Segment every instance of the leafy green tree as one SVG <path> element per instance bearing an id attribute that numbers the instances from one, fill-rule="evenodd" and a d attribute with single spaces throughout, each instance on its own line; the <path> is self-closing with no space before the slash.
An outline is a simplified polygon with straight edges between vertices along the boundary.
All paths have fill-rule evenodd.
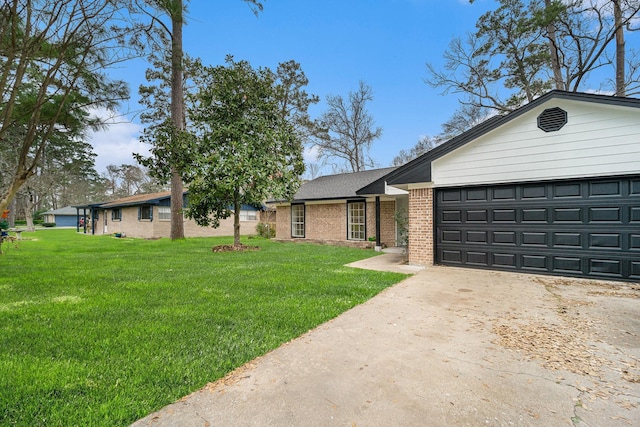
<path id="1" fill-rule="evenodd" d="M 266 68 L 253 69 L 247 61 L 235 61 L 229 56 L 226 61 L 227 66 L 203 67 L 195 97 L 194 109 L 190 115 L 198 134 L 196 154 L 191 160 L 191 173 L 186 179 L 189 185 L 187 217 L 192 218 L 200 225 L 217 227 L 221 219 L 234 215 L 234 245 L 240 245 L 240 211 L 243 204 L 260 205 L 267 198 L 290 199 L 300 185 L 299 176 L 304 172 L 303 147 L 300 133 L 296 128 L 296 108 L 283 110 L 283 94 L 300 94 L 300 87 L 292 92 L 287 92 L 287 83 L 278 80 L 277 74 Z"/>
<path id="2" fill-rule="evenodd" d="M 0 108 L 0 138 L 3 142 L 3 155 L 8 153 L 12 157 L 1 165 L 0 211 L 5 209 L 19 190 L 31 177 L 35 176 L 45 154 L 58 143 L 77 137 L 87 128 L 101 124 L 87 113 L 88 109 L 101 107 L 112 109 L 129 94 L 124 82 L 109 79 L 104 72 L 105 68 L 128 57 L 132 51 L 122 41 L 136 32 L 134 26 L 121 25 L 121 12 L 127 10 L 130 2 L 115 0 L 107 2 L 94 0 L 9 0 L 0 4 L 0 96 L 2 100 Z"/>

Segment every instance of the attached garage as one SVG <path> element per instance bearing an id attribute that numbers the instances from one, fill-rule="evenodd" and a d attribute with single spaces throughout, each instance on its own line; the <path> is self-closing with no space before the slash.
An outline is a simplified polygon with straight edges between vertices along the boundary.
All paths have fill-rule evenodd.
<path id="1" fill-rule="evenodd" d="M 553 91 L 506 115 L 491 118 L 390 173 L 357 193 L 363 195 L 390 185 L 409 192 L 409 260 L 410 264 L 455 266 L 629 281 L 640 281 L 640 99 L 558 91 Z"/>
<path id="2" fill-rule="evenodd" d="M 435 260 L 437 264 L 567 275 L 593 278 L 640 279 L 640 176 L 578 180 L 436 189 L 436 243 Z"/>

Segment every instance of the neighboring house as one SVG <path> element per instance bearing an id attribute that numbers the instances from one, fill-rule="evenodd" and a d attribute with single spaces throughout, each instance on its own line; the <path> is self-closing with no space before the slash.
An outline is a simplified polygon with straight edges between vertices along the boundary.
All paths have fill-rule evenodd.
<path id="1" fill-rule="evenodd" d="M 49 211 L 43 213 L 43 223 L 55 223 L 57 227 L 73 227 L 77 226 L 79 218 L 78 213 L 76 208 L 72 206 L 65 207 Z"/>
<path id="2" fill-rule="evenodd" d="M 386 246 L 395 246 L 400 243 L 394 213 L 403 207 L 408 208 L 407 191 L 394 189 L 384 194 L 374 195 L 370 197 L 358 195 L 357 191 L 393 171 L 395 167 L 353 173 L 349 173 L 319 177 L 302 185 L 291 202 L 275 202 L 277 212 L 276 239 L 283 240 L 312 241 L 361 247 Z"/>
<path id="3" fill-rule="evenodd" d="M 89 234 L 109 234 L 120 233 L 128 237 L 151 238 L 169 237 L 171 220 L 170 203 L 170 191 L 132 196 L 106 203 L 100 203 L 74 207 L 78 210 L 81 219 L 86 219 L 86 227 L 82 229 Z M 233 236 L 233 216 L 220 221 L 220 226 L 216 228 L 199 226 L 191 219 L 184 218 L 184 233 L 187 237 Z M 243 235 L 256 235 L 256 226 L 260 219 L 260 210 L 252 206 L 244 205 L 240 213 L 241 231 Z M 186 196 L 183 201 L 186 207 Z"/>
<path id="4" fill-rule="evenodd" d="M 491 118 L 357 191 L 357 195 L 369 199 L 387 194 L 389 186 L 407 191 L 409 210 L 409 263 L 424 265 L 443 265 L 635 281 L 640 280 L 640 99 L 558 91 L 552 91 L 507 115 Z"/>

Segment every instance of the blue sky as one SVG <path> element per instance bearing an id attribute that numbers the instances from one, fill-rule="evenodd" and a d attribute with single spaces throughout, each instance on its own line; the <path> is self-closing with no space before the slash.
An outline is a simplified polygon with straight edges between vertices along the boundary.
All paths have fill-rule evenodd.
<path id="1" fill-rule="evenodd" d="M 451 39 L 472 32 L 479 16 L 497 4 L 491 0 L 476 0 L 473 5 L 464 0 L 265 0 L 263 12 L 256 17 L 245 2 L 238 0 L 192 0 L 188 6 L 188 22 L 184 29 L 184 48 L 187 53 L 212 65 L 223 64 L 226 55 L 231 54 L 238 60 L 247 60 L 255 67 L 262 66 L 274 69 L 280 63 L 292 59 L 300 63 L 309 80 L 307 91 L 325 99 L 328 94 L 346 96 L 362 80 L 372 87 L 375 99 L 368 104 L 368 110 L 383 131 L 382 137 L 374 142 L 370 154 L 380 167 L 387 167 L 400 150 L 413 147 L 421 135 L 434 135 L 440 132 L 440 125 L 450 117 L 458 107 L 457 94 L 442 95 L 440 89 L 433 89 L 424 82 L 427 61 L 441 67 L 444 52 Z M 145 151 L 136 139 L 141 128 L 133 115 L 132 123 L 121 123 L 91 137 L 98 155 L 97 168 L 101 173 L 108 164 L 134 163 L 129 153 Z M 137 88 L 144 80 L 145 62 L 139 61 L 125 64 L 121 69 L 113 71 L 113 75 L 130 83 L 133 99 L 121 109 L 131 112 L 140 108 L 137 102 Z M 310 109 L 312 117 L 318 116 L 326 107 L 323 102 Z"/>

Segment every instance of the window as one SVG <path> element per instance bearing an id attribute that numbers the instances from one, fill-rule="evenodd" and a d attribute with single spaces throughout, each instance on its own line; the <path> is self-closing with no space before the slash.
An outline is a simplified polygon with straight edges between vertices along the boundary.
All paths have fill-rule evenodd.
<path id="1" fill-rule="evenodd" d="M 305 237 L 305 205 L 301 204 L 291 205 L 291 233 L 292 237 L 303 238 Z"/>
<path id="2" fill-rule="evenodd" d="M 365 218 L 365 202 L 348 202 L 348 240 L 365 240 L 366 229 Z"/>
<path id="3" fill-rule="evenodd" d="M 141 220 L 147 220 L 151 221 L 153 218 L 153 207 L 150 205 L 144 205 L 140 207 L 139 206 L 138 215 L 138 219 Z"/>
<path id="4" fill-rule="evenodd" d="M 122 212 L 121 208 L 113 208 L 111 212 L 111 217 L 112 221 L 121 221 L 122 219 Z"/>
<path id="5" fill-rule="evenodd" d="M 240 213 L 240 221 L 256 221 L 257 219 L 257 211 L 253 210 L 241 210 Z"/>
<path id="6" fill-rule="evenodd" d="M 170 206 L 159 206 L 158 209 L 158 219 L 162 221 L 170 221 L 171 219 L 171 210 Z"/>

